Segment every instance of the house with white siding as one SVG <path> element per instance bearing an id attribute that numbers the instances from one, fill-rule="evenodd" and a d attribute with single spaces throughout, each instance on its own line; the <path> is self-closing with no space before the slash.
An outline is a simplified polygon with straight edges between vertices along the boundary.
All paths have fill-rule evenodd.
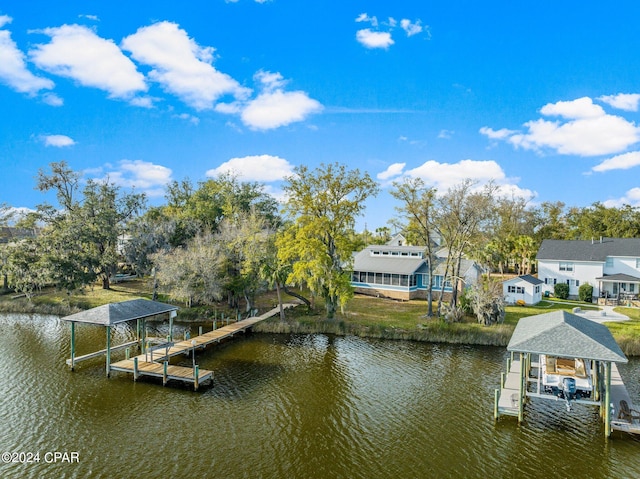
<path id="1" fill-rule="evenodd" d="M 543 240 L 536 257 L 538 264 L 538 278 L 544 282 L 543 291 L 553 292 L 555 284 L 562 281 L 569 285 L 569 294 L 573 297 L 578 297 L 578 289 L 581 284 L 588 283 L 594 287 L 593 294 L 595 298 L 611 298 L 618 301 L 636 300 L 640 291 L 640 238 L 601 238 L 592 240 Z"/>

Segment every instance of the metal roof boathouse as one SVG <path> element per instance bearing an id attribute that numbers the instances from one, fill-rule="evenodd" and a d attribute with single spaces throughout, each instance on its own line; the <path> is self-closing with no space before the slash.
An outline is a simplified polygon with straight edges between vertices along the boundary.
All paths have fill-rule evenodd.
<path id="1" fill-rule="evenodd" d="M 504 415 L 517 416 L 519 421 L 523 421 L 525 403 L 531 399 L 564 400 L 569 412 L 573 404 L 584 404 L 598 407 L 605 426 L 605 436 L 609 436 L 613 429 L 640 434 L 640 415 L 634 413 L 632 402 L 617 369 L 616 363 L 627 363 L 627 359 L 606 326 L 565 311 L 555 311 L 548 313 L 523 318 L 518 322 L 507 348 L 511 354 L 507 361 L 507 372 L 502 374 L 501 384 L 495 393 L 494 418 Z"/>

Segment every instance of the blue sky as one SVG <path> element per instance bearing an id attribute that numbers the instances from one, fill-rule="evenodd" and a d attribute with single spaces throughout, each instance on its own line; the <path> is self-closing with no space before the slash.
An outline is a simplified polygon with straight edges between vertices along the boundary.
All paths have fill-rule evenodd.
<path id="1" fill-rule="evenodd" d="M 27 2 L 0 2 L 0 147 L 2 167 L 0 201 L 19 208 L 32 208 L 51 197 L 34 190 L 36 170 L 63 159 L 87 178 L 106 179 L 148 194 L 150 204 L 161 204 L 166 182 L 188 178 L 197 182 L 231 169 L 245 180 L 265 182 L 268 191 L 280 197 L 282 181 L 298 165 L 338 162 L 366 171 L 381 184 L 381 194 L 370 202 L 357 227 L 382 227 L 394 213 L 394 203 L 388 192 L 391 182 L 416 175 L 442 191 L 468 177 L 481 185 L 492 179 L 506 195 L 524 196 L 534 205 L 546 201 L 563 201 L 569 206 L 640 204 L 640 83 L 640 39 L 636 27 L 640 3 L 627 1 L 606 5 L 593 1 L 542 2 L 472 1 L 346 1 L 304 2 L 297 0 L 178 1 L 75 1 L 55 2 L 34 0 Z"/>

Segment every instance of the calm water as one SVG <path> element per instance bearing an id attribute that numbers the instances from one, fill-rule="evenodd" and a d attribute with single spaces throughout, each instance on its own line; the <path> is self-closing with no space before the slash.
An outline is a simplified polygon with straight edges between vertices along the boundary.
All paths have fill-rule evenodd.
<path id="1" fill-rule="evenodd" d="M 251 335 L 196 355 L 201 367 L 215 370 L 215 384 L 196 392 L 181 384 L 164 388 L 156 380 L 133 381 L 130 375 L 115 372 L 109 380 L 104 375 L 104 359 L 81 363 L 76 373 L 70 372 L 63 361 L 69 357 L 69 326 L 53 317 L 0 315 L 0 452 L 41 452 L 40 464 L 0 464 L 1 478 L 330 478 L 438 478 L 537 477 L 640 478 L 640 440 L 618 433 L 606 442 L 596 409 L 578 406 L 568 415 L 562 403 L 534 402 L 527 406 L 525 425 L 519 426 L 513 417 L 493 423 L 493 390 L 498 384 L 505 357 L 504 349 L 449 346 L 322 336 Z M 82 325 L 78 330 L 78 355 L 104 347 L 104 329 Z M 620 368 L 634 400 L 640 404 L 640 360 Z M 44 463 L 45 452 L 78 452 L 79 463 Z M 133 331 L 121 328 L 115 333 L 114 345 L 131 338 Z"/>

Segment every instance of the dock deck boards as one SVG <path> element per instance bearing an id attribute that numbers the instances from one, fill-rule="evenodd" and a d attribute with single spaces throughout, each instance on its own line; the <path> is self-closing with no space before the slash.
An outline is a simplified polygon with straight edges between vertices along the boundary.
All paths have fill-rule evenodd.
<path id="1" fill-rule="evenodd" d="M 231 337 L 240 332 L 244 332 L 250 327 L 279 313 L 279 306 L 261 315 L 249 318 L 235 322 L 192 338 L 173 343 L 164 349 L 161 344 L 148 351 L 133 358 L 119 361 L 110 365 L 111 370 L 135 374 L 134 369 L 134 359 L 137 359 L 138 365 L 137 373 L 141 375 L 164 378 L 164 362 L 173 357 L 183 354 L 190 354 L 193 349 L 203 349 L 224 339 Z M 195 383 L 195 374 L 193 368 L 180 366 L 167 365 L 167 380 L 178 380 Z M 213 371 L 205 370 L 199 370 L 198 382 L 201 383 L 213 378 Z M 295 306 L 292 302 L 282 305 L 287 308 Z M 195 346 L 191 343 L 195 341 Z"/>
<path id="2" fill-rule="evenodd" d="M 620 401 L 625 400 L 631 409 L 638 410 L 636 406 L 633 403 L 621 377 L 616 364 L 612 362 L 611 379 L 611 404 L 613 404 L 613 409 L 611 419 L 611 429 L 637 434 L 640 434 L 640 420 L 634 419 L 631 421 L 618 418 Z"/>

